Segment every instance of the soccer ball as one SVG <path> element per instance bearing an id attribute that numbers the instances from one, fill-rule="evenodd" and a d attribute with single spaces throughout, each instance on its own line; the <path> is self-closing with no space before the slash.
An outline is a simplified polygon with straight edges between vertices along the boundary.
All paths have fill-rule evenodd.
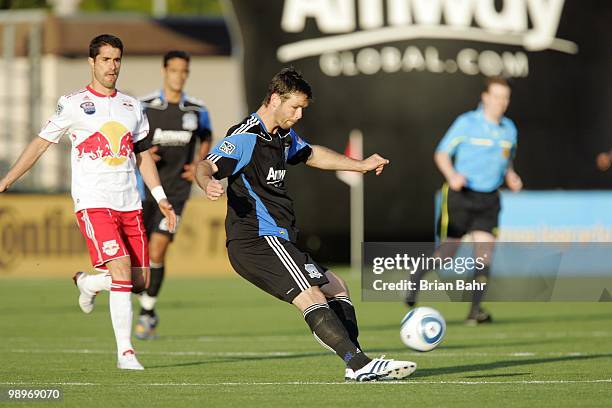
<path id="1" fill-rule="evenodd" d="M 402 320 L 400 326 L 400 336 L 403 343 L 410 348 L 415 350 L 424 352 L 432 350 L 440 344 L 444 337 L 446 329 L 445 318 L 436 310 L 429 307 L 417 307 L 406 314 Z"/>

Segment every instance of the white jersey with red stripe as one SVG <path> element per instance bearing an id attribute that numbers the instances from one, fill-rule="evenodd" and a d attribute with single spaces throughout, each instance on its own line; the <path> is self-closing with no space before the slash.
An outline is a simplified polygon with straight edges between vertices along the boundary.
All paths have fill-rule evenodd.
<path id="1" fill-rule="evenodd" d="M 107 208 L 119 211 L 129 211 L 142 209 L 136 181 L 136 159 L 133 145 L 147 136 L 149 129 L 149 124 L 138 99 L 117 91 L 109 97 L 99 93 L 89 87 L 59 98 L 56 112 L 48 121 L 38 135 L 44 139 L 57 144 L 63 135 L 67 135 L 71 138 L 72 190 L 75 212 L 90 208 Z"/>

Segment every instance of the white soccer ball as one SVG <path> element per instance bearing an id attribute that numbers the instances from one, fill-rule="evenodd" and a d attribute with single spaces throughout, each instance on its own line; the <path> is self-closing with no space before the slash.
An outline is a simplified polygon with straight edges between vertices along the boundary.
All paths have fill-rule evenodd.
<path id="1" fill-rule="evenodd" d="M 407 313 L 400 323 L 400 336 L 403 343 L 410 348 L 415 350 L 424 352 L 432 350 L 440 344 L 444 337 L 446 329 L 445 318 L 436 310 L 429 307 L 417 307 Z"/>

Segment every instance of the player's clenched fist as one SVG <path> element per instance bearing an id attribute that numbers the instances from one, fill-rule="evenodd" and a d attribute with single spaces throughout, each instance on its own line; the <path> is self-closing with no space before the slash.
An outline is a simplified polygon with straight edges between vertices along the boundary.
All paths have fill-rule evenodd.
<path id="1" fill-rule="evenodd" d="M 212 179 L 207 185 L 205 190 L 207 198 L 211 200 L 215 201 L 224 193 L 224 189 L 221 183 L 217 180 Z"/>
<path id="2" fill-rule="evenodd" d="M 383 170 L 385 165 L 389 164 L 389 160 L 384 158 L 378 154 L 374 154 L 369 157 L 363 161 L 364 167 L 364 172 L 375 170 L 375 173 L 377 176 L 381 174 Z"/>
<path id="3" fill-rule="evenodd" d="M 467 183 L 466 177 L 459 173 L 455 172 L 449 176 L 448 180 L 447 180 L 450 188 L 455 191 L 460 191 Z"/>

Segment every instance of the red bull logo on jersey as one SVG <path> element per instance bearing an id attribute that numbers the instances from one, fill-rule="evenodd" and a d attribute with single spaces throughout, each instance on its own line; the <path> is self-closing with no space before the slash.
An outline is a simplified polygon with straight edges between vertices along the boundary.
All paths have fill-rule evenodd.
<path id="1" fill-rule="evenodd" d="M 88 137 L 76 146 L 77 154 L 77 159 L 88 158 L 91 160 L 101 160 L 109 166 L 117 166 L 122 164 L 131 156 L 133 149 L 132 134 L 119 122 L 111 121 L 104 124 L 99 131 Z"/>

